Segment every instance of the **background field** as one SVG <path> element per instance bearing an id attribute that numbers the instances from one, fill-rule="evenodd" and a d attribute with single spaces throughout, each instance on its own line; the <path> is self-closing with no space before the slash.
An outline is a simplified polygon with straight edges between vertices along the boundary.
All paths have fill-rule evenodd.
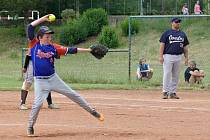
<path id="1" fill-rule="evenodd" d="M 109 53 L 101 60 L 97 60 L 89 54 L 82 54 L 70 55 L 66 57 L 62 57 L 61 59 L 56 61 L 57 71 L 62 79 L 71 84 L 73 88 L 82 89 L 98 88 L 111 89 L 134 89 L 145 88 L 160 89 L 162 82 L 162 67 L 159 63 L 158 59 L 159 55 L 159 38 L 163 31 L 170 28 L 170 19 L 166 18 L 162 19 L 151 19 L 139 20 L 140 24 L 140 32 L 132 37 L 131 83 L 128 80 L 128 53 Z M 21 64 L 21 48 L 26 46 L 27 42 L 24 33 L 18 34 L 21 28 L 13 27 L 6 28 L 4 27 L 0 27 L 0 70 L 0 90 L 16 90 L 20 88 L 22 83 Z M 210 22 L 208 18 L 192 18 L 194 19 L 183 18 L 182 26 L 182 30 L 185 31 L 188 36 L 190 42 L 189 49 L 189 55 L 191 60 L 196 60 L 198 68 L 206 70 L 206 75 L 204 82 L 205 89 L 210 89 L 210 74 L 208 70 L 210 67 L 209 61 L 210 57 L 209 44 L 210 33 L 209 22 Z M 145 57 L 154 70 L 154 76 L 151 81 L 141 82 L 135 80 L 136 65 L 140 57 Z M 121 36 L 122 35 L 119 23 L 117 24 L 113 24 L 119 34 L 120 44 L 120 49 L 127 49 L 128 44 L 127 37 Z M 187 66 L 183 64 L 181 69 L 179 87 L 181 89 L 200 89 L 200 86 L 189 87 L 184 81 L 183 73 Z M 78 47 L 87 47 L 98 42 L 96 37 L 91 37 L 86 42 L 76 45 Z M 59 35 L 60 30 L 60 26 L 51 26 Z M 58 36 L 55 36 L 55 40 L 58 41 Z"/>

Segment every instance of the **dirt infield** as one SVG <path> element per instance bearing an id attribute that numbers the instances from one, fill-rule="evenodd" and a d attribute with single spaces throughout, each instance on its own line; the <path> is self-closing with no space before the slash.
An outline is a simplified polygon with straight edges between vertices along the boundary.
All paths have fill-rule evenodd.
<path id="1" fill-rule="evenodd" d="M 47 103 L 45 102 L 35 126 L 35 131 L 36 137 L 30 138 L 26 136 L 27 121 L 30 111 L 20 111 L 18 108 L 20 94 L 19 92 L 9 91 L 0 91 L 0 140 L 13 140 L 17 139 L 23 140 L 27 139 L 42 140 L 210 140 L 210 93 L 204 91 L 200 92 L 189 93 L 189 91 L 182 91 L 177 94 L 182 98 L 179 100 L 174 100 L 170 99 L 166 100 L 161 99 L 160 91 L 142 90 L 83 90 L 79 91 L 91 104 L 104 114 L 105 118 L 105 122 L 100 122 L 67 98 L 59 94 L 53 93 L 53 101 L 59 105 L 62 109 L 54 110 L 47 109 Z M 31 92 L 28 97 L 27 104 L 31 106 L 33 99 L 33 93 Z"/>

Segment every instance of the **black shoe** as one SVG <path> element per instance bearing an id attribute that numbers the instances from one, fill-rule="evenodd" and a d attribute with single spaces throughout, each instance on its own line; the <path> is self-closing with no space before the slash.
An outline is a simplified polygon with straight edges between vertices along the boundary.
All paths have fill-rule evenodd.
<path id="1" fill-rule="evenodd" d="M 168 99 L 168 92 L 163 92 L 163 96 L 162 99 Z"/>
<path id="2" fill-rule="evenodd" d="M 92 111 L 94 112 L 90 113 L 99 120 L 102 121 L 104 121 L 104 117 L 103 114 L 99 113 L 95 110 Z"/>
<path id="3" fill-rule="evenodd" d="M 27 136 L 32 137 L 34 136 L 34 131 L 33 127 L 28 127 L 27 132 Z"/>
<path id="4" fill-rule="evenodd" d="M 181 99 L 175 94 L 177 93 L 173 93 L 170 95 L 170 99 Z"/>

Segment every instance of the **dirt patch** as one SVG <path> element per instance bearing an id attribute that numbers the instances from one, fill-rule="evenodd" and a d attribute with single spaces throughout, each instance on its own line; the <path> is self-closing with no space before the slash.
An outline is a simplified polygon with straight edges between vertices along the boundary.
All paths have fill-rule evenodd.
<path id="1" fill-rule="evenodd" d="M 79 93 L 86 99 L 98 110 L 104 114 L 105 118 L 105 122 L 100 122 L 93 117 L 77 105 L 62 95 L 56 93 L 52 93 L 53 98 L 53 102 L 59 105 L 61 109 L 55 110 L 51 110 L 47 108 L 47 103 L 45 102 L 43 107 L 40 112 L 39 117 L 35 126 L 35 131 L 36 137 L 28 138 L 26 134 L 27 123 L 30 110 L 24 111 L 20 111 L 18 108 L 20 97 L 19 92 L 9 91 L 0 91 L 0 140 L 10 140 L 19 139 L 23 140 L 27 139 L 44 140 L 209 140 L 210 134 L 209 132 L 210 128 L 210 94 L 206 91 L 193 92 L 185 91 L 177 92 L 181 99 L 175 100 L 170 99 L 166 100 L 161 99 L 160 91 L 144 90 L 83 90 Z M 28 95 L 27 104 L 30 108 L 33 102 L 33 91 Z"/>

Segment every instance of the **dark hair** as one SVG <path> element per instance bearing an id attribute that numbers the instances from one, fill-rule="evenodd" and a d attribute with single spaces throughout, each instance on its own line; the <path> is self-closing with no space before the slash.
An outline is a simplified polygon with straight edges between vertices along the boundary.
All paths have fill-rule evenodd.
<path id="1" fill-rule="evenodd" d="M 194 61 L 190 61 L 191 64 L 192 62 L 193 66 L 194 64 L 196 68 L 196 62 Z"/>
<path id="2" fill-rule="evenodd" d="M 38 41 L 40 36 L 42 38 L 44 35 L 45 34 L 41 32 L 41 31 L 40 29 L 37 33 L 37 37 Z"/>

